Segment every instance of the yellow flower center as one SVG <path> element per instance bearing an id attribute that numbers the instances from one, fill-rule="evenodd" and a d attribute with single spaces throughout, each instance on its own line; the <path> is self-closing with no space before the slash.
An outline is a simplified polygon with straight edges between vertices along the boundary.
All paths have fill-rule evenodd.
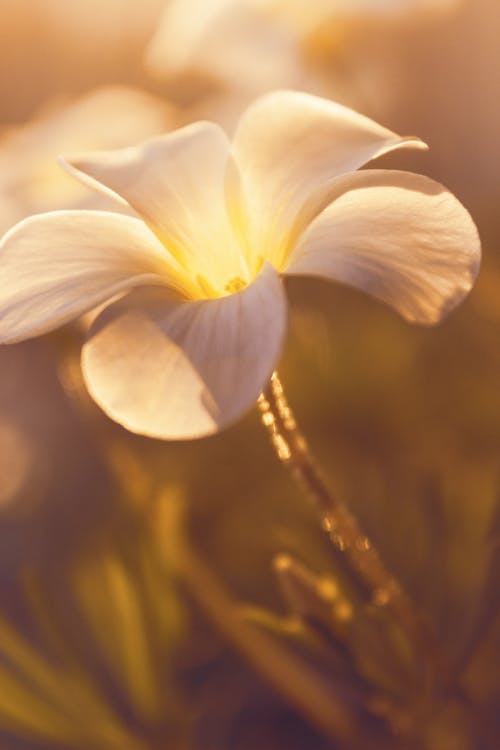
<path id="1" fill-rule="evenodd" d="M 225 283 L 222 289 L 217 289 L 204 275 L 197 275 L 196 280 L 199 290 L 201 290 L 202 298 L 217 298 L 236 293 L 244 289 L 249 283 L 239 276 L 235 276 Z"/>
<path id="2" fill-rule="evenodd" d="M 242 290 L 247 286 L 246 282 L 239 277 L 233 277 L 225 286 L 223 290 L 229 294 L 232 294 Z"/>

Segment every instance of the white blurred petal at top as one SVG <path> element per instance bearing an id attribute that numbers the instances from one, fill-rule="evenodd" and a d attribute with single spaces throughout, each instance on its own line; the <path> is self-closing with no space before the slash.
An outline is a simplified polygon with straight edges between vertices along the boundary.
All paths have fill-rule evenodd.
<path id="1" fill-rule="evenodd" d="M 99 88 L 68 102 L 54 101 L 45 106 L 32 120 L 21 126 L 7 129 L 0 137 L 0 230 L 4 231 L 15 222 L 32 213 L 64 208 L 105 208 L 111 206 L 109 201 L 84 189 L 61 169 L 56 158 L 62 153 L 70 151 L 119 148 L 176 126 L 175 109 L 162 100 L 138 89 L 115 86 Z"/>
<path id="2" fill-rule="evenodd" d="M 270 13 L 266 2 L 252 0 L 170 0 L 167 4 L 159 26 L 148 47 L 145 59 L 147 68 L 160 77 L 172 78 L 178 75 L 195 73 L 228 85 L 235 85 L 253 95 L 284 85 L 301 87 L 307 84 L 308 75 L 297 54 L 297 35 L 294 29 L 283 23 L 281 16 Z"/>
<path id="3" fill-rule="evenodd" d="M 320 32 L 322 50 L 330 53 L 335 50 L 338 42 L 344 43 L 346 33 L 377 21 L 403 23 L 417 19 L 432 19 L 459 6 L 464 0 L 168 0 L 163 15 L 146 53 L 146 66 L 157 75 L 170 78 L 181 73 L 197 72 L 234 86 L 252 91 L 254 95 L 278 87 L 300 87 L 320 92 L 321 79 L 311 65 L 308 53 L 314 44 L 314 34 Z M 327 35 L 329 44 L 324 44 Z"/>

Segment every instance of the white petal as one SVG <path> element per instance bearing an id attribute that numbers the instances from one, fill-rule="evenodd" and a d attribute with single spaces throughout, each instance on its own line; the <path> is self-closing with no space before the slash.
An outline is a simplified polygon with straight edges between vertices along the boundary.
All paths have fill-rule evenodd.
<path id="1" fill-rule="evenodd" d="M 408 321 L 433 325 L 458 304 L 470 290 L 477 274 L 480 260 L 480 243 L 477 230 L 468 212 L 446 188 L 424 176 L 398 171 L 366 170 L 338 179 L 335 199 L 315 220 L 300 239 L 289 260 L 287 274 L 313 275 L 347 283 L 371 294 L 392 306 Z"/>
<path id="2" fill-rule="evenodd" d="M 234 138 L 234 154 L 241 173 L 251 223 L 255 233 L 253 244 L 257 252 L 262 254 L 280 268 L 292 240 L 329 201 L 329 185 L 332 179 L 344 173 L 354 171 L 372 159 L 397 148 L 406 147 L 427 148 L 418 138 L 403 138 L 352 110 L 337 103 L 307 94 L 291 91 L 278 91 L 262 97 L 249 107 L 241 119 Z"/>
<path id="3" fill-rule="evenodd" d="M 224 291 L 224 285 L 233 278 L 247 274 L 241 266 L 242 261 L 241 252 L 232 231 L 227 211 L 226 188 L 226 173 L 230 160 L 228 139 L 222 129 L 213 123 L 198 122 L 168 134 L 148 141 L 140 146 L 108 152 L 98 152 L 70 157 L 67 161 L 75 174 L 95 187 L 99 184 L 123 199 L 139 213 L 179 262 L 195 276 L 200 275 L 219 292 Z"/>
<path id="4" fill-rule="evenodd" d="M 155 35 L 146 52 L 146 64 L 154 74 L 170 77 L 191 72 L 214 78 L 227 86 L 231 85 L 240 95 L 244 92 L 251 97 L 251 92 L 260 93 L 281 86 L 285 83 L 297 83 L 305 78 L 304 66 L 300 64 L 298 44 L 300 36 L 288 23 L 288 12 L 283 19 L 273 6 L 273 2 L 256 0 L 170 0 Z"/>
<path id="5" fill-rule="evenodd" d="M 21 222 L 6 234 L 0 245 L 0 343 L 9 343 L 36 336 L 56 328 L 124 290 L 140 284 L 170 283 L 179 286 L 172 259 L 155 236 L 144 223 L 137 219 L 116 214 L 93 211 L 60 211 L 32 217 Z"/>
<path id="6" fill-rule="evenodd" d="M 83 371 L 91 395 L 110 417 L 132 431 L 163 439 L 187 439 L 211 434 L 231 424 L 250 408 L 269 379 L 281 353 L 286 326 L 286 299 L 279 277 L 271 266 L 266 265 L 255 281 L 239 293 L 219 299 L 182 302 L 160 289 L 136 290 L 107 308 L 95 322 L 83 352 Z"/>
<path id="7" fill-rule="evenodd" d="M 221 16 L 234 7 L 241 8 L 241 0 L 188 0 L 170 0 L 165 9 L 152 39 L 146 51 L 146 63 L 154 72 L 170 75 L 192 66 L 197 55 L 203 55 L 206 35 L 214 25 L 217 26 Z"/>

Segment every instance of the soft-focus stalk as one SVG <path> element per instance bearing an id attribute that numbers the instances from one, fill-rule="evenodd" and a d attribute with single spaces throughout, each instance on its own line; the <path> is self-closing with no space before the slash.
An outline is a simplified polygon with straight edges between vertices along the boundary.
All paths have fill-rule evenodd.
<path id="1" fill-rule="evenodd" d="M 454 699 L 469 712 L 484 743 L 485 750 L 495 747 L 496 730 L 461 685 L 460 670 L 451 667 L 432 634 L 397 579 L 390 573 L 372 542 L 363 532 L 356 519 L 345 505 L 332 493 L 317 464 L 288 404 L 278 374 L 274 373 L 268 386 L 259 398 L 258 405 L 262 422 L 267 429 L 278 457 L 289 469 L 294 479 L 298 482 L 315 504 L 319 512 L 322 526 L 337 549 L 342 553 L 351 570 L 360 577 L 371 593 L 372 604 L 387 608 L 393 615 L 420 656 L 427 659 L 440 688 L 449 699 Z"/>
<path id="2" fill-rule="evenodd" d="M 235 604 L 209 566 L 190 543 L 183 530 L 183 503 L 169 494 L 164 501 L 155 506 L 154 527 L 170 564 L 187 586 L 194 599 L 223 636 L 241 653 L 264 678 L 315 726 L 336 743 L 342 742 L 345 747 L 354 748 L 369 747 L 373 750 L 383 750 L 387 745 L 373 735 L 373 727 L 367 731 L 360 720 L 359 714 L 346 700 L 341 691 L 337 690 L 304 659 L 262 629 L 255 626 L 243 616 L 243 609 Z"/>
<path id="3" fill-rule="evenodd" d="M 430 658 L 444 682 L 449 682 L 436 643 L 401 585 L 388 570 L 370 539 L 364 534 L 357 521 L 346 506 L 333 494 L 324 478 L 296 421 L 287 401 L 278 374 L 274 373 L 268 386 L 259 398 L 258 403 L 262 421 L 269 433 L 278 458 L 288 467 L 294 479 L 298 482 L 315 504 L 320 514 L 322 526 L 338 550 L 343 553 L 350 568 L 362 581 L 369 590 L 373 605 L 385 607 L 391 611 L 411 642 Z"/>

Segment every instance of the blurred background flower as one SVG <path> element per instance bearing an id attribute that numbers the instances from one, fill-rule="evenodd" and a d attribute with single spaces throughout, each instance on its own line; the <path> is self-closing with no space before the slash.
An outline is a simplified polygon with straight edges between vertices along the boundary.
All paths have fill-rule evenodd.
<path id="1" fill-rule="evenodd" d="M 85 150 L 102 150 L 127 146 L 135 142 L 164 132 L 175 126 L 175 110 L 160 99 L 138 89 L 116 86 L 99 88 L 70 101 L 52 100 L 27 123 L 7 129 L 0 138 L 0 190 L 2 233 L 20 219 L 32 214 L 67 208 L 113 208 L 116 204 L 102 196 L 95 196 L 68 175 L 57 162 L 56 155 Z"/>
<path id="2" fill-rule="evenodd" d="M 204 92 L 201 107 L 212 112 L 211 117 L 233 127 L 239 113 L 253 97 L 275 88 L 296 88 L 335 98 L 356 107 L 392 96 L 379 70 L 379 54 L 365 55 L 363 49 L 367 38 L 421 26 L 421 32 L 430 24 L 453 14 L 461 4 L 460 0 L 297 0 L 168 0 L 158 27 L 146 51 L 145 64 L 152 74 L 165 81 L 169 91 L 182 91 L 183 99 L 191 95 L 195 100 Z"/>

